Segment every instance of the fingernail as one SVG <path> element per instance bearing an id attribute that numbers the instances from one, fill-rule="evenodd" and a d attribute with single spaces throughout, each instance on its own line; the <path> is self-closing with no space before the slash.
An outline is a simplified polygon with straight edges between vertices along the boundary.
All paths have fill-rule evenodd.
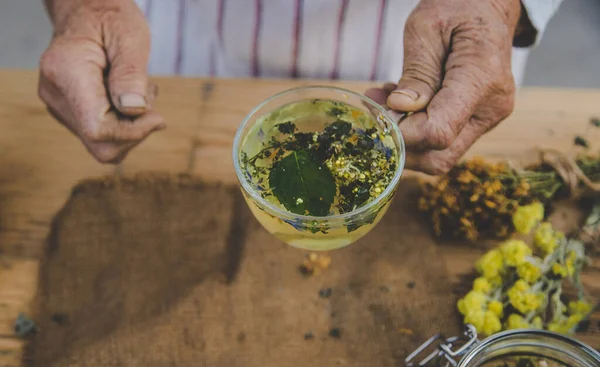
<path id="1" fill-rule="evenodd" d="M 409 89 L 402 89 L 398 90 L 394 90 L 392 93 L 392 95 L 396 95 L 395 94 L 399 95 L 403 95 L 409 98 L 414 101 L 417 101 L 419 97 L 419 93 L 416 92 L 416 91 Z"/>
<path id="2" fill-rule="evenodd" d="M 133 94 L 129 93 L 131 94 L 124 94 L 119 97 L 119 100 L 121 108 L 131 108 L 135 109 L 140 108 L 146 108 L 147 104 L 145 98 L 142 96 L 138 94 Z"/>

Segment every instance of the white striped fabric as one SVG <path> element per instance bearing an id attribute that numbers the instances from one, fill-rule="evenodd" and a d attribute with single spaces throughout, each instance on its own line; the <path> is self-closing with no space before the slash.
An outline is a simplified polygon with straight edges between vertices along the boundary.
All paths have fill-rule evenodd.
<path id="1" fill-rule="evenodd" d="M 403 58 L 403 30 L 406 19 L 420 0 L 135 0 L 149 22 L 152 34 L 152 46 L 149 73 L 157 75 L 240 77 L 290 77 L 390 81 L 396 81 L 401 77 Z M 562 0 L 525 0 L 527 10 L 541 34 L 546 24 Z M 513 70 L 517 84 L 521 83 L 529 49 L 519 49 L 513 55 Z M 537 11 L 544 16 L 534 16 Z"/>

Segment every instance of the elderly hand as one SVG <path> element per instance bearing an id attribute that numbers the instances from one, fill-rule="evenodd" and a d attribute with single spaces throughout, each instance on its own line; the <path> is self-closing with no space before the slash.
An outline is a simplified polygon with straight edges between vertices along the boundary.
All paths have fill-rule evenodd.
<path id="1" fill-rule="evenodd" d="M 366 95 L 396 111 L 414 112 L 400 123 L 407 149 L 406 168 L 430 174 L 443 174 L 450 170 L 477 139 L 511 114 L 514 106 L 515 85 L 511 67 L 511 53 L 514 35 L 521 13 L 520 0 L 422 0 L 407 20 L 404 36 L 404 60 L 402 77 L 397 85 L 389 83 L 380 88 L 367 91 Z"/>
<path id="2" fill-rule="evenodd" d="M 113 0 L 46 0 L 47 9 L 54 26 L 54 33 L 50 46 L 41 57 L 40 66 L 39 95 L 55 118 L 81 139 L 83 143 L 94 157 L 101 162 L 116 163 L 123 159 L 128 151 L 152 133 L 165 127 L 163 118 L 150 107 L 155 94 L 154 88 L 150 87 L 146 73 L 150 44 L 150 33 L 144 17 L 133 1 Z"/>

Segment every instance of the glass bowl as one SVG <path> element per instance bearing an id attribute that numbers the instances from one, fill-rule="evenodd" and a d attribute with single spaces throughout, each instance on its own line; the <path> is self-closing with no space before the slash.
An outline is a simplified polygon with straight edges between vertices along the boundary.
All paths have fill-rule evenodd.
<path id="1" fill-rule="evenodd" d="M 348 246 L 368 233 L 381 219 L 387 210 L 402 175 L 405 161 L 405 147 L 403 138 L 397 124 L 384 108 L 365 96 L 341 88 L 326 86 L 308 86 L 286 90 L 271 97 L 261 103 L 250 112 L 243 121 L 236 134 L 233 146 L 233 160 L 236 174 L 246 201 L 253 214 L 265 229 L 285 243 L 298 248 L 314 251 L 332 250 Z M 376 122 L 374 126 L 387 144 L 393 146 L 397 154 L 395 161 L 393 177 L 388 185 L 376 196 L 365 204 L 342 214 L 331 213 L 324 216 L 301 215 L 291 212 L 274 202 L 266 199 L 261 195 L 264 189 L 253 181 L 248 170 L 243 167 L 243 156 L 252 156 L 261 150 L 264 137 L 264 130 L 286 121 L 294 108 L 290 106 L 302 101 L 318 101 L 321 100 L 336 101 L 358 110 Z"/>

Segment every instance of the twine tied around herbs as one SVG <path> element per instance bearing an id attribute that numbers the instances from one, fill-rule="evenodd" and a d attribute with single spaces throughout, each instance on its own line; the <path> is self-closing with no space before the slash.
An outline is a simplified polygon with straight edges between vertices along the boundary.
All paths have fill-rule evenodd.
<path id="1" fill-rule="evenodd" d="M 589 190 L 596 192 L 600 192 L 600 182 L 594 182 L 590 180 L 577 164 L 574 159 L 555 149 L 545 148 L 546 149 L 538 148 L 540 155 L 540 162 L 549 166 L 556 171 L 568 188 L 571 197 L 579 197 L 584 192 L 581 190 L 580 183 L 581 183 Z"/>

